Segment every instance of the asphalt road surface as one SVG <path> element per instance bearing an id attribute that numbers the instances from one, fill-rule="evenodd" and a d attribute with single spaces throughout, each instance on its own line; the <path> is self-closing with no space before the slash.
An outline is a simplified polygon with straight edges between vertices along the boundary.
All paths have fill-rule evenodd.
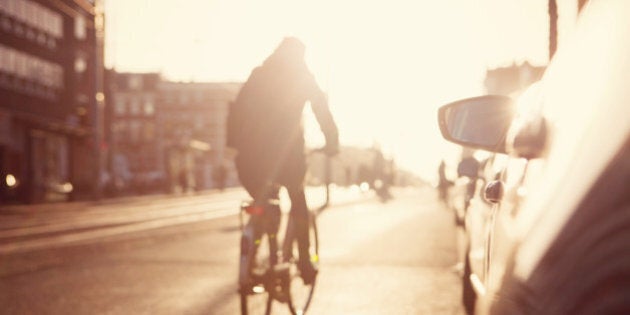
<path id="1" fill-rule="evenodd" d="M 234 208 L 229 202 L 238 202 L 243 195 L 229 191 L 217 197 L 186 197 L 157 201 L 146 200 L 132 205 L 121 203 L 87 209 L 82 208 L 30 213 L 3 213 L 0 227 L 0 314 L 240 314 L 236 283 L 239 235 L 239 221 L 235 210 L 225 211 L 224 207 Z M 314 299 L 308 314 L 464 314 L 460 305 L 460 282 L 456 267 L 456 239 L 452 215 L 439 204 L 432 188 L 396 190 L 394 199 L 384 204 L 369 194 L 353 198 L 333 198 L 331 206 L 318 217 L 321 265 Z M 191 210 L 209 202 L 228 202 L 206 212 Z M 273 314 L 289 314 L 286 306 L 275 303 Z"/>

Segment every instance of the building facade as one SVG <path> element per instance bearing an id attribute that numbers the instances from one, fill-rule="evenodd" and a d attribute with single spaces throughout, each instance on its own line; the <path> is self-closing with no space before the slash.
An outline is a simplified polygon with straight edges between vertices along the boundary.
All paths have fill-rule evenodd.
<path id="1" fill-rule="evenodd" d="M 229 103 L 234 100 L 241 86 L 241 83 L 194 83 L 162 82 L 160 86 L 160 96 L 157 105 L 158 122 L 160 126 L 159 137 L 161 141 L 160 149 L 162 153 L 164 171 L 167 175 L 170 191 L 185 191 L 200 190 L 221 187 L 235 183 L 235 176 L 233 165 L 224 158 L 225 152 L 225 135 L 227 114 Z"/>
<path id="2" fill-rule="evenodd" d="M 103 17 L 98 2 L 83 0 L 63 0 L 55 1 L 33 0 L 0 0 L 0 203 L 33 203 L 86 198 L 92 195 L 98 185 L 99 131 L 98 127 L 99 111 L 103 105 L 102 81 L 98 77 L 103 67 L 102 53 Z"/>
<path id="3" fill-rule="evenodd" d="M 118 73 L 109 69 L 105 74 L 107 101 L 105 120 L 106 131 L 106 161 L 104 171 L 104 192 L 108 195 L 125 195 L 160 191 L 163 185 L 164 175 L 161 165 L 159 150 L 159 142 L 157 134 L 156 105 L 158 94 L 158 86 L 161 81 L 160 73 Z"/>
<path id="4" fill-rule="evenodd" d="M 108 69 L 105 74 L 107 102 L 105 120 L 106 131 L 105 150 L 107 158 L 104 174 L 104 190 L 108 196 L 134 195 L 142 194 L 184 192 L 208 189 L 237 184 L 233 164 L 225 159 L 225 133 L 227 114 L 229 103 L 234 100 L 240 88 L 241 83 L 194 83 L 172 82 L 163 79 L 159 73 L 121 73 Z"/>

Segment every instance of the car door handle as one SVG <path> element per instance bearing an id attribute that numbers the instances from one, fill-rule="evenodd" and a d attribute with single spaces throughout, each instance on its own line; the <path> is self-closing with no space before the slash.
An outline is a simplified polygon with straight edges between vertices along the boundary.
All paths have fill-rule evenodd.
<path id="1" fill-rule="evenodd" d="M 503 182 L 499 180 L 494 180 L 496 181 L 492 181 L 486 185 L 484 192 L 484 198 L 489 202 L 494 203 L 498 203 L 502 200 L 504 193 L 504 186 Z"/>

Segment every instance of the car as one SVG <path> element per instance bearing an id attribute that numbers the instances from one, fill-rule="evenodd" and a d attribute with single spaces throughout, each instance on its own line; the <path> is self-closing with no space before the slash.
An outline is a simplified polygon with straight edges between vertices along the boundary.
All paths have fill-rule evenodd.
<path id="1" fill-rule="evenodd" d="M 486 179 L 481 172 L 489 160 L 483 157 L 475 157 L 473 152 L 464 151 L 456 167 L 456 172 L 457 178 L 453 180 L 448 192 L 448 201 L 447 205 L 449 209 L 453 211 L 456 226 L 466 229 L 465 218 L 474 196 L 478 193 L 480 187 L 484 187 Z"/>
<path id="2" fill-rule="evenodd" d="M 630 87 L 630 2 L 621 0 L 612 1 L 590 1 L 581 13 L 574 36 L 559 48 L 541 80 L 517 99 L 498 95 L 485 95 L 452 102 L 439 108 L 438 121 L 443 138 L 471 149 L 485 150 L 492 153 L 481 172 L 486 183 L 473 198 L 465 215 L 465 227 L 468 241 L 464 267 L 463 294 L 468 311 L 480 314 L 630 314 Z"/>

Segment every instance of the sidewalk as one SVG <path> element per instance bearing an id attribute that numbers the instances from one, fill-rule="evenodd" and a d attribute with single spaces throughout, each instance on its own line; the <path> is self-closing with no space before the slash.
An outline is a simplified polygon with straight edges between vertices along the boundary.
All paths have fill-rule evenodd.
<path id="1" fill-rule="evenodd" d="M 67 212 L 78 211 L 91 207 L 101 205 L 105 205 L 126 204 L 151 200 L 167 200 L 181 198 L 188 198 L 198 196 L 204 196 L 230 192 L 243 191 L 242 187 L 232 187 L 222 191 L 215 189 L 187 193 L 169 194 L 157 194 L 104 198 L 100 200 L 93 200 L 66 202 L 43 203 L 37 204 L 0 205 L 0 215 L 21 214 L 44 212 Z"/>

